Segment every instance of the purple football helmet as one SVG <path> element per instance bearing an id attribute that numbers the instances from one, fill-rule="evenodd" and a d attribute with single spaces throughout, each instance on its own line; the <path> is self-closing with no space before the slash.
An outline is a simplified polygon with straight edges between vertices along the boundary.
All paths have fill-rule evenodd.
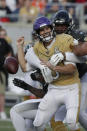
<path id="1" fill-rule="evenodd" d="M 33 26 L 33 30 L 35 31 L 40 41 L 44 42 L 48 42 L 53 39 L 54 35 L 53 27 L 50 20 L 47 18 L 43 16 L 38 18 L 37 18 Z M 40 29 L 43 27 L 46 27 L 44 26 L 49 26 L 51 28 L 52 32 L 50 32 L 50 35 L 46 37 L 44 37 L 39 34 Z"/>
<path id="2" fill-rule="evenodd" d="M 33 28 L 35 31 L 40 29 L 40 28 L 44 26 L 48 26 L 51 25 L 51 21 L 47 18 L 43 16 L 38 18 L 37 18 L 34 24 Z"/>

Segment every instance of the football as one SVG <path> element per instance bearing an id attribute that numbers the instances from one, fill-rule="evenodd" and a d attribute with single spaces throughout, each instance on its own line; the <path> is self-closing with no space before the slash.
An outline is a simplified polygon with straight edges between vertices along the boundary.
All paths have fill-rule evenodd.
<path id="1" fill-rule="evenodd" d="M 16 74 L 18 70 L 19 66 L 18 60 L 14 57 L 8 57 L 5 59 L 4 66 L 8 73 L 12 74 Z"/>

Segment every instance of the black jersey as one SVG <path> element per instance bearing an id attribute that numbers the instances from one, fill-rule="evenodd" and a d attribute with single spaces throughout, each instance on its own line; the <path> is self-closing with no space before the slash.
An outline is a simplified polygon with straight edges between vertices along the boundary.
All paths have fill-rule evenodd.
<path id="1" fill-rule="evenodd" d="M 70 35 L 77 40 L 81 42 L 83 42 L 87 41 L 87 36 L 86 38 L 87 33 L 79 30 L 77 29 L 75 29 L 75 25 L 73 25 L 75 24 L 71 25 L 68 29 L 66 33 Z M 87 71 L 87 64 L 83 63 L 78 63 L 77 66 L 79 74 L 80 79 Z"/>
<path id="2" fill-rule="evenodd" d="M 87 41 L 87 32 L 82 31 L 78 29 L 77 30 L 75 24 L 71 24 L 73 25 L 69 26 L 68 30 L 65 32 L 70 35 L 77 40 L 81 42 L 83 42 Z"/>

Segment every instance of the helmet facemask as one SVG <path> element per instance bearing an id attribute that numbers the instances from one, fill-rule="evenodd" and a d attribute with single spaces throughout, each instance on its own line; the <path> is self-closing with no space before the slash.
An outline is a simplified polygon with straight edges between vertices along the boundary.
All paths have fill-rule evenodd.
<path id="1" fill-rule="evenodd" d="M 43 28 L 46 28 L 46 26 L 42 27 L 42 28 L 38 30 L 38 36 L 40 40 L 40 41 L 48 43 L 54 38 L 54 32 L 51 26 L 47 26 L 50 27 L 51 31 L 49 32 L 47 32 L 41 35 L 40 32 Z"/>
<path id="2" fill-rule="evenodd" d="M 44 43 L 50 43 L 48 42 L 52 41 L 52 39 L 53 39 L 55 35 L 52 23 L 49 19 L 43 16 L 38 18 L 37 18 L 33 26 L 33 29 L 36 33 L 39 40 Z M 46 30 L 46 28 L 47 28 L 47 29 Z"/>
<path id="3" fill-rule="evenodd" d="M 57 23 L 54 25 L 54 29 L 56 33 L 57 34 L 66 33 L 67 30 L 69 25 L 68 25 L 65 23 Z"/>

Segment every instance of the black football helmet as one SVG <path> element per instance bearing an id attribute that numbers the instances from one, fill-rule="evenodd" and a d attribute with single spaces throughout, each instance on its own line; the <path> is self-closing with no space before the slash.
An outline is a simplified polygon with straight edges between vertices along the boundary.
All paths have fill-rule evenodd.
<path id="1" fill-rule="evenodd" d="M 69 15 L 67 11 L 65 10 L 61 10 L 57 12 L 54 17 L 52 21 L 54 28 L 54 29 L 56 33 L 56 34 L 67 33 L 68 28 L 70 27 L 72 23 L 72 19 L 69 18 Z"/>
<path id="2" fill-rule="evenodd" d="M 59 24 L 68 25 L 69 27 L 70 23 L 71 25 L 72 19 L 69 18 L 69 15 L 67 11 L 65 10 L 61 10 L 57 12 L 54 17 L 53 23 L 55 24 Z"/>

